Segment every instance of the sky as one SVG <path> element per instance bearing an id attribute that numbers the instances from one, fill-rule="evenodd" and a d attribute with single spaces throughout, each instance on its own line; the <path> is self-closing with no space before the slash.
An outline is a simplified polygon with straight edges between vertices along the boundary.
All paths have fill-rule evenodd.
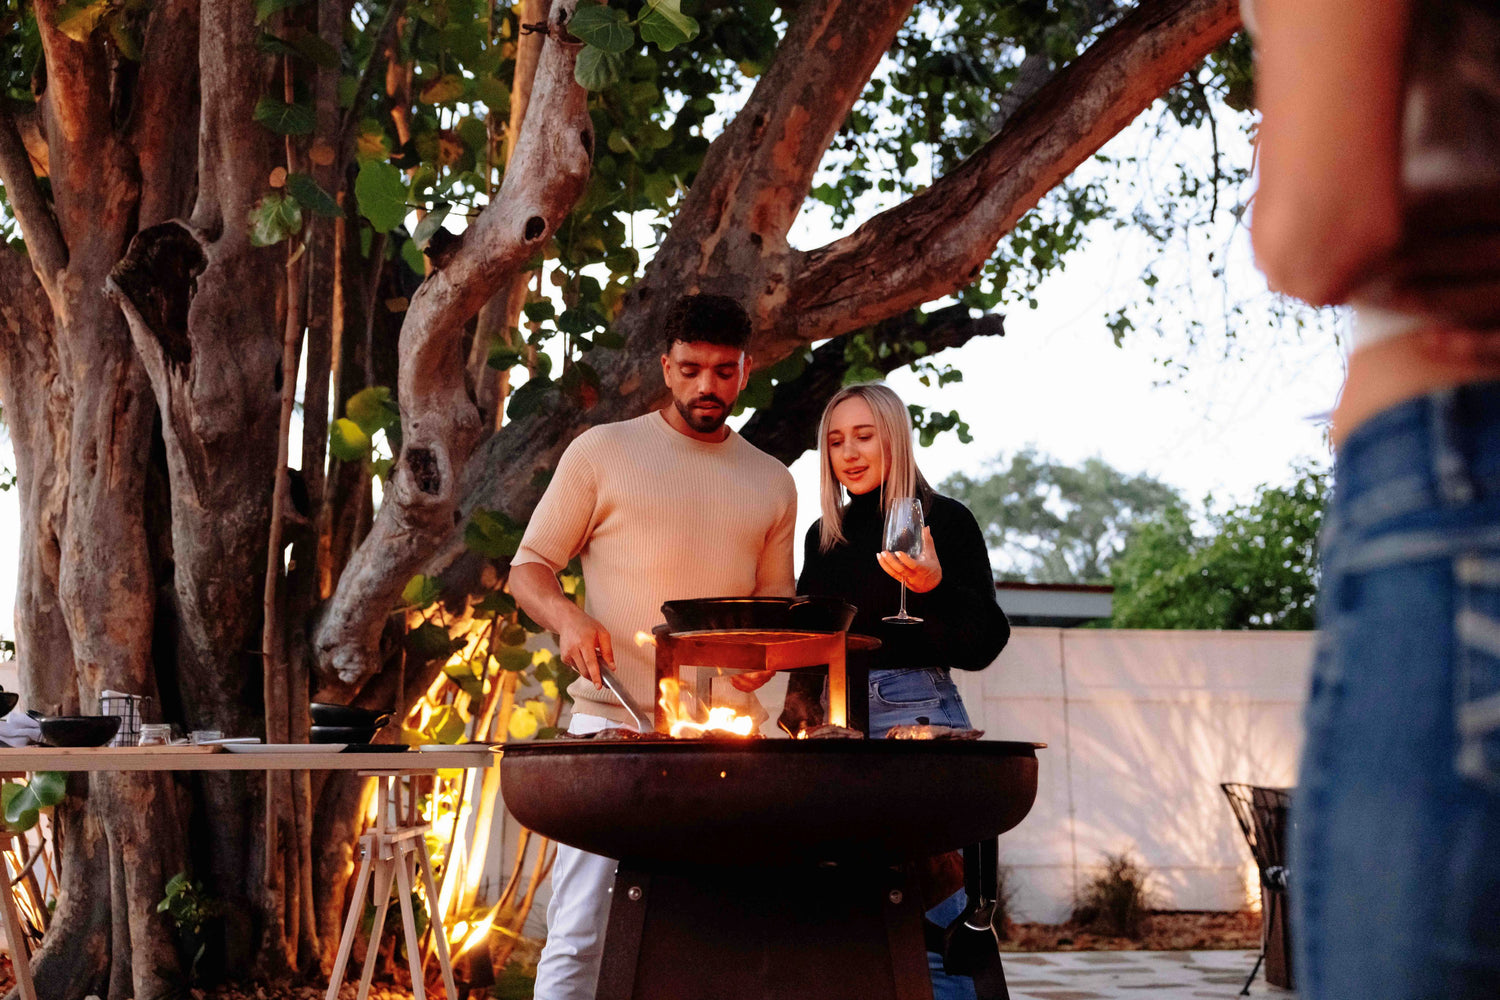
<path id="1" fill-rule="evenodd" d="M 1285 317 L 1252 264 L 1247 231 L 1226 215 L 1219 225 L 1195 233 L 1190 243 L 1161 250 L 1134 232 L 1096 224 L 1087 245 L 1068 259 L 1067 267 L 1031 291 L 1037 306 L 1005 305 L 1006 336 L 982 338 L 938 358 L 964 372 L 964 381 L 939 388 L 924 387 L 909 373 L 895 373 L 889 383 L 909 403 L 959 413 L 970 425 L 973 440 L 965 445 L 949 432 L 916 456 L 927 478 L 935 484 L 954 473 L 981 474 L 988 462 L 1029 445 L 1069 464 L 1097 455 L 1126 473 L 1147 473 L 1177 487 L 1195 502 L 1211 492 L 1218 504 L 1250 498 L 1259 485 L 1290 482 L 1294 464 L 1311 460 L 1329 464 L 1325 419 L 1342 379 L 1344 362 L 1334 334 L 1343 320 L 1335 314 L 1316 314 L 1302 330 Z M 1153 260 L 1165 286 L 1178 288 L 1157 314 L 1162 330 L 1137 330 L 1115 347 L 1104 318 L 1120 306 L 1139 299 L 1141 270 Z M 1135 182 L 1174 161 L 1207 155 L 1202 141 L 1189 135 L 1162 142 L 1140 122 L 1105 149 L 1106 153 L 1140 155 Z M 11 637 L 20 525 L 16 491 L 0 492 L 0 636 Z M 798 539 L 817 516 L 817 462 L 810 453 L 791 466 L 799 495 Z M 805 212 L 790 238 L 801 249 L 821 245 L 839 234 L 814 205 Z M 1211 334 L 1197 347 L 1188 345 L 1184 315 L 1205 318 Z M 1249 145 L 1239 136 L 1221 136 L 1226 156 L 1249 160 Z M 1245 311 L 1233 321 L 1233 339 L 1225 338 L 1225 302 L 1239 303 Z M 0 465 L 13 467 L 8 441 L 0 430 Z M 1084 170 L 1121 170 L 1094 164 Z M 871 202 L 861 217 L 882 207 Z"/>

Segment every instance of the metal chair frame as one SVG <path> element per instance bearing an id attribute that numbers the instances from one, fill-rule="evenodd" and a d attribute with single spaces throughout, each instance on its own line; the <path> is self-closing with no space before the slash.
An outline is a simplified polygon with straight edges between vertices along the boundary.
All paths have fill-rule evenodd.
<path id="1" fill-rule="evenodd" d="M 1262 901 L 1262 946 L 1255 964 L 1240 993 L 1241 997 L 1248 995 L 1250 986 L 1265 960 L 1277 914 L 1285 905 L 1289 870 L 1286 863 L 1284 837 L 1291 796 L 1290 790 L 1237 783 L 1220 783 L 1224 793 L 1258 868 Z"/>

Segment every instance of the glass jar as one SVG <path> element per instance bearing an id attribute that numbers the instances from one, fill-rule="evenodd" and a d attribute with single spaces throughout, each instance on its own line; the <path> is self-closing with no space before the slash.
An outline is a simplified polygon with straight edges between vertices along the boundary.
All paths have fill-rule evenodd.
<path id="1" fill-rule="evenodd" d="M 217 742 L 223 740 L 223 735 L 222 731 L 205 729 L 206 730 L 195 730 L 190 733 L 190 742 L 195 745 L 208 744 Z"/>
<path id="2" fill-rule="evenodd" d="M 167 746 L 171 744 L 171 724 L 157 724 L 144 723 L 140 726 L 139 747 L 157 746 Z"/>

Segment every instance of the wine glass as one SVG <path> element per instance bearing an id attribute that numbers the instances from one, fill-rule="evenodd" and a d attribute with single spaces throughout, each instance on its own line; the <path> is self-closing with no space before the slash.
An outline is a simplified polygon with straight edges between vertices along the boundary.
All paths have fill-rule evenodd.
<path id="1" fill-rule="evenodd" d="M 920 501 L 915 498 L 894 498 L 887 512 L 884 533 L 884 550 L 895 553 L 905 553 L 915 558 L 920 557 L 923 550 L 923 533 L 924 519 Z M 885 622 L 920 623 L 922 619 L 908 614 L 906 610 L 906 586 L 902 580 L 899 614 L 882 618 Z"/>

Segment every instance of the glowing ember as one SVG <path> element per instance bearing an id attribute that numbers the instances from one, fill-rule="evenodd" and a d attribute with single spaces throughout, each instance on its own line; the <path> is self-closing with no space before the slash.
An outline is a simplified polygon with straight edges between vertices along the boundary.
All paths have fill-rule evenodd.
<path id="1" fill-rule="evenodd" d="M 754 721 L 751 717 L 737 713 L 732 708 L 725 706 L 713 707 L 708 711 L 706 720 L 701 721 L 694 717 L 692 711 L 685 703 L 679 683 L 669 678 L 664 678 L 659 682 L 660 692 L 660 704 L 665 714 L 671 736 L 681 738 L 700 737 L 710 732 L 742 736 L 750 736 L 754 731 Z"/>

